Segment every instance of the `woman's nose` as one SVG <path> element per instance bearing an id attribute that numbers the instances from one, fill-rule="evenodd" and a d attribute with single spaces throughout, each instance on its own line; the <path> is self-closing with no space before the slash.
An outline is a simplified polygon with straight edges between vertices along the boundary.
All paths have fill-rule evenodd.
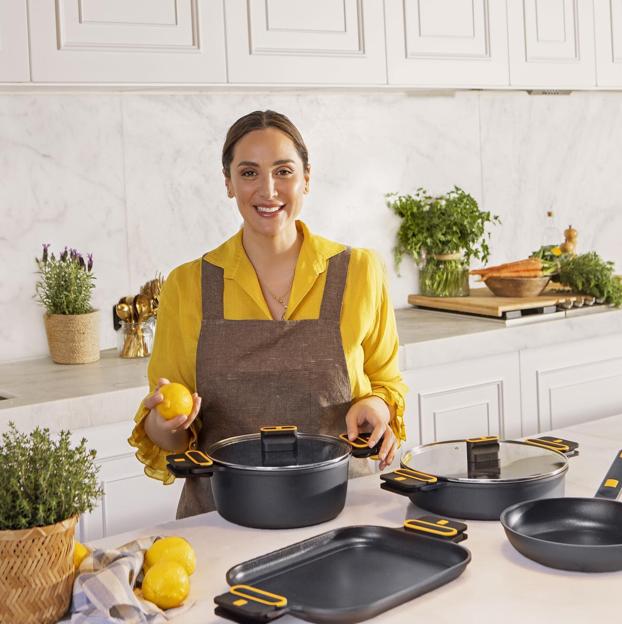
<path id="1" fill-rule="evenodd" d="M 261 188 L 261 195 L 268 199 L 275 197 L 277 195 L 276 182 L 272 176 L 265 176 L 262 181 Z"/>

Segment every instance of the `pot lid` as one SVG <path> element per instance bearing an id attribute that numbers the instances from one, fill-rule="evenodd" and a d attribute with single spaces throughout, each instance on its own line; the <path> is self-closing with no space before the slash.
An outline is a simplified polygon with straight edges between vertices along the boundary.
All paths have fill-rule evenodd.
<path id="1" fill-rule="evenodd" d="M 339 438 L 322 434 L 299 433 L 293 428 L 295 427 L 263 428 L 280 430 L 274 435 L 265 432 L 242 435 L 221 440 L 207 449 L 207 453 L 215 462 L 232 468 L 269 471 L 286 470 L 312 469 L 336 463 L 350 455 L 350 446 Z"/>
<path id="2" fill-rule="evenodd" d="M 401 461 L 402 467 L 433 475 L 452 482 L 518 482 L 542 479 L 565 472 L 568 467 L 568 458 L 563 454 L 551 449 L 521 441 L 499 441 L 492 437 L 487 445 L 475 447 L 466 440 L 455 440 L 435 443 L 416 447 L 403 454 Z"/>

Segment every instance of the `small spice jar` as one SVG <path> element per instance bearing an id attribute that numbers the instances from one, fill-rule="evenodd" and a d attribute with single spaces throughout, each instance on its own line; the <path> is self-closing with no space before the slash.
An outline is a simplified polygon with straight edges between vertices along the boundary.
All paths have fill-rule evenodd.
<path id="1" fill-rule="evenodd" d="M 145 321 L 137 322 L 121 321 L 121 326 L 117 333 L 117 346 L 120 357 L 125 358 L 140 358 L 150 356 L 152 351 L 154 335 L 154 330 L 153 317 Z"/>

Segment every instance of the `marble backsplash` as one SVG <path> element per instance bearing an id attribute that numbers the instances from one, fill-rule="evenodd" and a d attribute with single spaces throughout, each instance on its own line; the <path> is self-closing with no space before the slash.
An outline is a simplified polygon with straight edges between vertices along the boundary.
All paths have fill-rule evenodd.
<path id="1" fill-rule="evenodd" d="M 234 203 L 226 197 L 220 167 L 220 151 L 227 128 L 238 117 L 252 110 L 270 108 L 286 113 L 301 130 L 310 151 L 312 180 L 303 215 L 312 230 L 342 242 L 376 249 L 386 262 L 394 306 L 405 307 L 408 294 L 417 290 L 417 276 L 412 261 L 404 260 L 397 274 L 391 257 L 398 220 L 384 204 L 385 192 L 414 192 L 420 185 L 437 194 L 457 184 L 471 193 L 483 208 L 499 215 L 503 224 L 492 229 L 492 262 L 521 258 L 543 243 L 546 210 L 554 210 L 561 241 L 563 228 L 570 223 L 579 231 L 578 251 L 595 250 L 622 269 L 622 177 L 619 172 L 622 137 L 622 94 L 593 92 L 554 96 L 528 95 L 523 92 L 463 92 L 435 95 L 392 92 L 374 93 L 199 93 L 45 93 L 0 94 L 0 362 L 47 355 L 41 308 L 34 300 L 35 263 L 43 241 L 57 249 L 69 245 L 94 254 L 97 280 L 94 302 L 102 311 L 102 349 L 116 346 L 110 309 L 120 296 L 136 292 L 142 283 L 214 247 L 237 230 L 241 222 Z"/>

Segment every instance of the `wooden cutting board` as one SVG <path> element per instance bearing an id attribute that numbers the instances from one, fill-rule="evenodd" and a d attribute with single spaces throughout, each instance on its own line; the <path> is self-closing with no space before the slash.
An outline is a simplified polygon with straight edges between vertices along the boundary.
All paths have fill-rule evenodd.
<path id="1" fill-rule="evenodd" d="M 486 288 L 471 289 L 469 297 L 432 297 L 414 294 L 408 296 L 408 303 L 421 307 L 502 318 L 508 312 L 527 310 L 537 310 L 555 306 L 559 302 L 570 299 L 574 299 L 575 295 L 568 293 L 546 293 L 533 297 L 520 297 L 516 298 L 495 296 Z M 556 311 L 552 309 L 546 311 Z"/>

